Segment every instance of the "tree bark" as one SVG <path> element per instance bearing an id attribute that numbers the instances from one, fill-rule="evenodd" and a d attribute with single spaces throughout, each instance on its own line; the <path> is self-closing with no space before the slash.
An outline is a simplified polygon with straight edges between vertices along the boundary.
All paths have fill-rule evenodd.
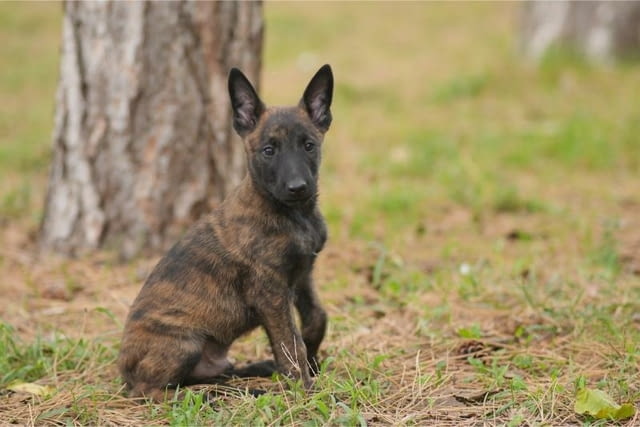
<path id="1" fill-rule="evenodd" d="M 53 158 L 40 236 L 42 248 L 69 254 L 106 247 L 118 250 L 127 259 L 142 250 L 163 248 L 187 226 L 222 199 L 240 180 L 245 172 L 243 147 L 231 128 L 231 113 L 226 86 L 227 73 L 233 65 L 240 68 L 257 82 L 261 63 L 263 22 L 261 2 L 197 2 L 188 0 L 177 2 L 65 2 L 60 73 L 56 104 Z"/>
<path id="2" fill-rule="evenodd" d="M 557 1 L 534 1 L 530 0 L 525 2 L 522 8 L 521 37 L 522 47 L 526 55 L 534 59 L 540 59 L 551 46 L 564 47 L 584 55 L 595 62 L 611 62 L 620 58 L 640 56 L 640 1 L 612 1 L 608 0 L 584 1 L 561 0 Z"/>

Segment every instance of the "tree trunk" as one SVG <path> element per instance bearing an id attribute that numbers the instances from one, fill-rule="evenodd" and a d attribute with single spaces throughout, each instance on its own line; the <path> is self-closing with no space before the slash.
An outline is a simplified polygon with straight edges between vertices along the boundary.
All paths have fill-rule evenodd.
<path id="1" fill-rule="evenodd" d="M 540 59 L 551 46 L 564 47 L 582 54 L 597 62 L 610 62 L 619 58 L 640 56 L 640 1 L 612 1 L 608 0 L 590 1 L 573 1 L 569 0 L 551 1 L 534 1 L 530 0 L 525 2 L 522 11 L 521 41 L 524 52 L 531 58 Z"/>
<path id="2" fill-rule="evenodd" d="M 239 67 L 256 82 L 259 74 L 262 44 L 262 5 L 258 2 L 130 2 L 109 1 L 105 2 L 65 2 L 64 7 L 63 37 L 54 134 L 54 149 L 44 216 L 41 226 L 41 243 L 44 248 L 68 254 L 104 247 L 115 249 L 127 259 L 145 248 L 156 249 L 166 246 L 188 225 L 222 199 L 240 180 L 245 172 L 243 147 L 231 128 L 231 113 L 226 86 L 227 74 L 232 65 Z"/>

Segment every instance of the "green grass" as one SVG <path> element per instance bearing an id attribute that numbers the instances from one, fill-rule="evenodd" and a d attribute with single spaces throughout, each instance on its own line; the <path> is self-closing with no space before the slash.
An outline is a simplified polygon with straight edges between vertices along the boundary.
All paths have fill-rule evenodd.
<path id="1" fill-rule="evenodd" d="M 0 169 L 12 171 L 41 171 L 47 167 L 50 141 L 52 132 L 54 97 L 59 51 L 61 5 L 55 3 L 26 7 L 17 3 L 5 3 L 0 6 L 0 39 L 4 40 L 0 47 L 0 91 L 2 98 L 0 105 Z"/>
<path id="2" fill-rule="evenodd" d="M 36 336 L 34 340 L 25 342 L 17 336 L 13 327 L 3 322 L 0 326 L 0 347 L 2 354 L 0 361 L 0 367 L 2 374 L 0 378 L 0 387 L 5 387 L 12 382 L 17 381 L 32 382 L 47 377 L 64 375 L 70 372 L 84 371 L 96 362 L 112 363 L 115 355 L 112 345 L 106 346 L 98 340 L 74 339 L 67 338 L 56 335 L 45 337 L 41 335 Z"/>
<path id="3" fill-rule="evenodd" d="M 237 393 L 206 394 L 210 389 L 193 388 L 163 404 L 135 404 L 124 398 L 114 364 L 126 309 L 155 257 L 120 266 L 107 252 L 67 261 L 51 256 L 36 258 L 34 241 L 44 195 L 50 153 L 62 10 L 59 4 L 0 3 L 0 240 L 0 302 L 0 423 L 84 425 L 88 424 L 399 425 L 603 425 L 610 422 L 574 413 L 575 392 L 587 386 L 608 392 L 617 402 L 640 403 L 640 277 L 634 271 L 639 241 L 640 107 L 640 75 L 634 62 L 606 68 L 594 67 L 568 51 L 552 51 L 536 66 L 517 56 L 512 21 L 517 3 L 265 3 L 266 41 L 261 92 L 268 105 L 296 102 L 311 74 L 323 63 L 332 63 L 336 79 L 332 126 L 324 145 L 320 204 L 330 227 L 330 239 L 316 269 L 319 294 L 330 314 L 330 328 L 320 351 L 326 362 L 311 394 L 282 378 L 235 385 L 267 389 L 258 399 Z M 231 348 L 238 360 L 268 356 L 265 334 L 254 333 Z M 51 386 L 53 391 L 43 397 L 11 392 L 5 388 L 15 381 Z M 46 299 L 49 284 L 62 284 L 72 300 Z"/>
<path id="4" fill-rule="evenodd" d="M 446 103 L 455 101 L 459 99 L 478 97 L 488 84 L 488 77 L 483 74 L 475 74 L 473 75 L 466 75 L 456 76 L 449 81 L 435 89 L 432 97 L 434 102 L 441 103 Z"/>

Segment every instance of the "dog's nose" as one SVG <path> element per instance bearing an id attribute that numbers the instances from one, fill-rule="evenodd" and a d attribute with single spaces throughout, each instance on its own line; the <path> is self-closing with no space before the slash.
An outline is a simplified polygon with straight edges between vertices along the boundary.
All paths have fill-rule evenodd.
<path id="1" fill-rule="evenodd" d="M 295 195 L 299 195 L 303 193 L 307 190 L 307 183 L 302 179 L 298 179 L 292 181 L 288 183 L 287 187 L 290 194 Z"/>

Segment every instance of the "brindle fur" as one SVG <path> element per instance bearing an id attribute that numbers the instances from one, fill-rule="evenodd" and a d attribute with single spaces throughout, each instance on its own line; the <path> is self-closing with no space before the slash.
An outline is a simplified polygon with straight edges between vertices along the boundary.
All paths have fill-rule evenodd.
<path id="1" fill-rule="evenodd" d="M 311 375 L 317 367 L 317 352 L 325 333 L 327 317 L 314 290 L 311 275 L 315 259 L 326 240 L 326 227 L 316 204 L 317 182 L 321 143 L 331 121 L 330 107 L 333 85 L 333 77 L 329 65 L 324 65 L 310 82 L 298 106 L 266 108 L 245 76 L 235 68 L 229 75 L 229 90 L 234 112 L 234 128 L 243 137 L 249 172 L 236 191 L 229 195 L 220 206 L 190 229 L 157 264 L 132 305 L 124 330 L 118 365 L 132 396 L 163 400 L 166 388 L 197 383 L 213 383 L 230 376 L 269 376 L 275 371 L 300 379 L 307 388 L 312 384 Z M 267 332 L 275 359 L 236 369 L 226 358 L 233 340 L 261 325 Z M 293 304 L 300 314 L 302 330 L 298 331 L 291 308 Z"/>

